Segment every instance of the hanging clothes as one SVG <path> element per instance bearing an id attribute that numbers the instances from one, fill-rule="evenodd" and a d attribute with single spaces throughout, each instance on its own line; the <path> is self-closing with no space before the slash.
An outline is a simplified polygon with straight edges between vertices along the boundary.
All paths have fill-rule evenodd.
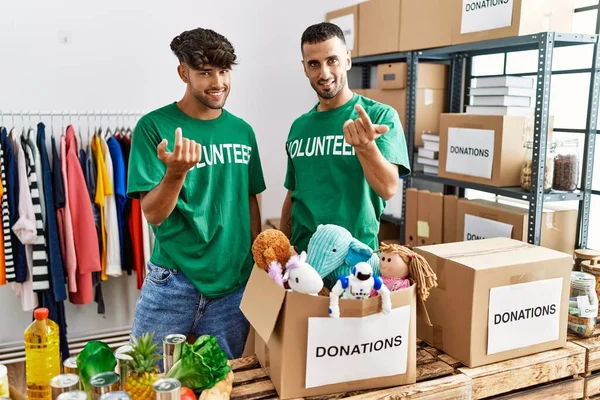
<path id="1" fill-rule="evenodd" d="M 38 126 L 36 142 L 41 161 L 39 178 L 43 183 L 43 189 L 45 197 L 46 215 L 46 220 L 45 227 L 48 256 L 50 278 L 55 302 L 61 302 L 67 299 L 64 270 L 60 248 L 60 240 L 58 232 L 58 226 L 53 197 L 52 172 L 47 154 L 45 127 L 44 123 L 39 123 Z"/>
<path id="2" fill-rule="evenodd" d="M 126 195 L 126 200 L 122 218 L 123 240 L 123 246 L 124 250 L 123 252 L 124 258 L 123 263 L 123 267 L 127 274 L 131 275 L 134 268 L 133 245 L 130 228 L 129 227 L 129 221 L 131 213 L 131 200 Z M 117 139 L 120 146 L 123 157 L 124 167 L 124 182 L 126 188 L 127 186 L 127 176 L 129 156 L 130 150 L 128 140 L 122 136 Z"/>
<path id="3" fill-rule="evenodd" d="M 6 258 L 4 242 L 4 234 L 3 231 L 0 235 L 0 286 L 6 285 Z M 4 199 L 5 195 L 4 189 L 5 181 L 5 175 L 2 167 L 0 183 L 0 199 Z M 4 165 L 3 164 L 2 150 L 0 146 L 0 165 Z"/>
<path id="4" fill-rule="evenodd" d="M 101 238 L 102 243 L 101 252 L 102 273 L 101 277 L 103 281 L 107 280 L 108 278 L 106 274 L 107 256 L 107 238 L 105 225 L 106 215 L 105 209 L 106 195 L 108 193 L 112 193 L 112 189 L 108 180 L 100 143 L 99 137 L 96 135 L 92 138 L 91 147 L 92 153 L 94 157 L 97 176 L 96 185 L 96 191 L 94 201 L 98 206 L 100 214 Z"/>
<path id="5" fill-rule="evenodd" d="M 98 249 L 92 210 L 90 202 L 86 197 L 86 184 L 77 155 L 77 145 L 73 126 L 68 125 L 65 138 L 61 138 L 61 147 L 63 147 L 63 179 L 67 196 L 67 206 L 71 211 L 73 234 L 77 260 L 77 292 L 71 295 L 71 301 L 75 304 L 89 304 L 93 299 L 91 273 L 101 271 L 100 253 Z"/>
<path id="6" fill-rule="evenodd" d="M 13 278 L 14 276 L 14 264 L 12 252 L 12 245 L 10 237 L 10 218 L 8 204 L 7 194 L 4 189 L 6 185 L 6 177 L 4 169 L 4 157 L 2 147 L 0 145 L 0 197 L 2 209 L 2 226 L 3 230 L 0 234 L 0 285 L 6 285 L 6 269 L 7 263 L 9 260 L 12 273 Z M 5 248 L 5 235 L 8 245 L 8 249 Z"/>
<path id="7" fill-rule="evenodd" d="M 100 137 L 100 145 L 104 161 L 105 175 L 107 179 L 109 192 L 105 192 L 106 197 L 105 204 L 105 224 L 107 243 L 107 253 L 106 276 L 118 277 L 122 275 L 121 266 L 121 256 L 117 209 L 117 205 L 115 196 L 114 181 L 114 172 L 112 158 L 106 142 L 104 138 Z"/>
<path id="8" fill-rule="evenodd" d="M 39 199 L 40 205 L 40 214 L 43 225 L 45 225 L 46 221 L 46 205 L 44 186 L 44 182 L 42 178 L 41 169 L 41 156 L 39 151 L 32 137 L 33 129 L 29 129 L 26 136 L 23 141 L 23 146 L 27 145 L 31 154 L 33 167 L 36 171 L 37 185 Z M 25 152 L 27 158 L 28 151 Z"/>
<path id="9" fill-rule="evenodd" d="M 107 142 L 108 149 L 110 153 L 110 157 L 112 162 L 113 174 L 113 189 L 116 201 L 119 243 L 120 252 L 121 270 L 126 270 L 125 260 L 124 223 L 124 214 L 127 202 L 125 179 L 125 165 L 123 155 L 120 144 L 115 137 L 111 137 Z"/>
<path id="10" fill-rule="evenodd" d="M 25 249 L 27 276 L 25 282 L 13 282 L 11 285 L 17 297 L 21 299 L 23 311 L 31 311 L 38 306 L 38 297 L 34 294 L 33 271 L 33 246 L 36 242 L 37 238 L 36 220 L 34 207 L 28 181 L 28 171 L 26 163 L 25 151 L 21 145 L 21 140 L 18 134 L 13 130 L 11 130 L 11 138 L 17 165 L 15 172 L 18 172 L 19 186 L 19 202 L 18 206 L 19 214 L 19 220 L 13 225 L 12 230 Z"/>
<path id="11" fill-rule="evenodd" d="M 5 238 L 5 246 L 10 245 L 12 249 L 13 261 L 12 265 L 7 262 L 7 282 L 13 282 L 22 283 L 27 281 L 28 271 L 25 247 L 10 228 L 14 226 L 19 219 L 19 189 L 20 191 L 17 163 L 14 147 L 5 128 L 1 128 L 0 133 L 0 145 L 3 150 L 4 163 L 3 166 L 5 171 L 6 179 L 5 191 L 7 192 L 8 210 L 4 209 L 5 204 L 3 203 L 3 226 Z M 9 222 L 7 227 L 5 217 L 8 213 L 9 217 Z M 11 254 L 8 250 L 6 254 Z M 9 232 L 7 235 L 7 228 Z"/>
<path id="12" fill-rule="evenodd" d="M 89 144 L 84 151 L 83 147 L 80 151 L 80 163 L 82 166 L 82 170 L 86 181 L 87 189 L 94 216 L 94 221 L 96 230 L 96 234 L 98 242 L 98 249 L 102 249 L 102 239 L 99 209 L 98 205 L 94 203 L 97 176 L 92 153 Z M 94 295 L 94 300 L 97 304 L 97 314 L 105 314 L 105 306 L 103 296 L 102 287 L 101 272 L 92 272 L 92 282 L 95 294 Z"/>

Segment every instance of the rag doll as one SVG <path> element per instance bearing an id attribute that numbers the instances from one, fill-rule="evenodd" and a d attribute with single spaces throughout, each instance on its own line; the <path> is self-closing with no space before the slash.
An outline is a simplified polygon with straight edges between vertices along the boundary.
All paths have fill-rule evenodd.
<path id="1" fill-rule="evenodd" d="M 380 274 L 384 284 L 390 291 L 394 291 L 410 287 L 411 283 L 411 278 L 416 284 L 419 295 L 424 302 L 428 298 L 430 289 L 437 286 L 437 277 L 424 257 L 414 252 L 407 247 L 396 244 L 387 245 L 389 244 L 382 243 L 381 248 L 375 252 L 380 252 Z M 377 296 L 377 292 L 372 291 L 371 297 Z"/>

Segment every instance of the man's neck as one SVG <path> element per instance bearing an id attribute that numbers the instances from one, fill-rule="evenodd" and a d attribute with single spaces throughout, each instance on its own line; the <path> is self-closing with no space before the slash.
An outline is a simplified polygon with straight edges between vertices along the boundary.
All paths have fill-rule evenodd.
<path id="1" fill-rule="evenodd" d="M 212 120 L 218 118 L 222 113 L 222 109 L 212 109 L 206 106 L 194 97 L 186 94 L 177 104 L 180 110 L 187 115 L 193 118 L 201 120 Z"/>
<path id="2" fill-rule="evenodd" d="M 319 104 L 317 107 L 317 111 L 321 112 L 324 111 L 329 111 L 340 107 L 344 105 L 351 100 L 354 94 L 348 87 L 346 87 L 332 99 L 326 99 L 319 97 Z"/>

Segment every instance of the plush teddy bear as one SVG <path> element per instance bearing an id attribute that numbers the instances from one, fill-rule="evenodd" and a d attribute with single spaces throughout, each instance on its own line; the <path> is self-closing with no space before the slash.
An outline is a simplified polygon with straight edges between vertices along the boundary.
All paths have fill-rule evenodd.
<path id="1" fill-rule="evenodd" d="M 251 249 L 255 264 L 268 273 L 271 263 L 276 262 L 284 269 L 292 254 L 292 249 L 289 240 L 282 231 L 275 229 L 266 229 L 259 234 L 254 241 Z"/>

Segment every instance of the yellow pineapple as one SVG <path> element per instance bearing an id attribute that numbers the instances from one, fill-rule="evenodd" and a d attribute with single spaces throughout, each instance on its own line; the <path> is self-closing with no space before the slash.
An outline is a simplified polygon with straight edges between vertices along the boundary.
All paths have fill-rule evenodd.
<path id="1" fill-rule="evenodd" d="M 157 351 L 157 346 L 153 341 L 154 333 L 143 333 L 140 338 L 131 337 L 132 344 L 132 349 L 126 353 L 133 359 L 128 362 L 130 366 L 130 371 L 125 381 L 124 390 L 130 394 L 132 400 L 150 400 L 154 399 L 153 384 L 158 378 L 159 371 L 155 363 L 161 358 Z"/>

